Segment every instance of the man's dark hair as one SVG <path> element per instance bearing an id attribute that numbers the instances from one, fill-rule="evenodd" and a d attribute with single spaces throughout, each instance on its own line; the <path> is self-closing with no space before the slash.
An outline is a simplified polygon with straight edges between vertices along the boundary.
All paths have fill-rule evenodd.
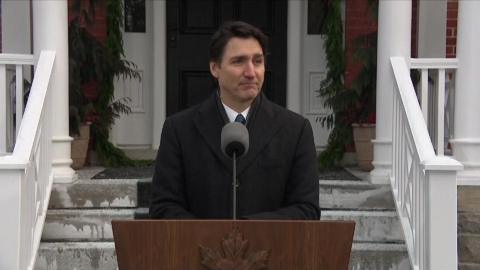
<path id="1" fill-rule="evenodd" d="M 267 54 L 268 44 L 268 37 L 258 28 L 254 26 L 244 22 L 240 21 L 229 21 L 222 24 L 220 28 L 214 33 L 211 39 L 210 46 L 210 61 L 213 61 L 219 63 L 221 62 L 224 52 L 225 47 L 229 40 L 234 37 L 247 39 L 248 38 L 252 38 L 256 39 L 259 43 L 263 52 L 265 58 Z"/>

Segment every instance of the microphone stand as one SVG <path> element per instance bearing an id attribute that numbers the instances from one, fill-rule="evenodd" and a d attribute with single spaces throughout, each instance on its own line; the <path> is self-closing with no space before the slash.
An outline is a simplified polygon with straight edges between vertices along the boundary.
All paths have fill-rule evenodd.
<path id="1" fill-rule="evenodd" d="M 237 194 L 237 188 L 238 186 L 236 174 L 236 153 L 234 150 L 233 155 L 233 181 L 232 186 L 233 184 L 233 191 L 232 189 L 233 195 L 233 220 L 237 220 L 236 207 L 237 209 L 237 198 L 236 200 Z"/>

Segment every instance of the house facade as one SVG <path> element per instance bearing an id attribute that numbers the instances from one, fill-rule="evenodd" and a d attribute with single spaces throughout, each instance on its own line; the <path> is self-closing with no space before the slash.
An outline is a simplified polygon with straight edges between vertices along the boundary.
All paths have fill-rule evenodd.
<path id="1" fill-rule="evenodd" d="M 401 0 L 393 1 L 379 0 L 378 24 L 369 22 L 367 7 L 365 1 L 345 1 L 343 5 L 347 53 L 351 53 L 348 42 L 355 37 L 378 27 L 376 137 L 374 141 L 374 169 L 370 174 L 372 183 L 389 183 L 396 158 L 392 154 L 396 134 L 393 127 L 395 84 L 400 85 L 392 68 L 392 57 L 402 57 L 410 68 L 441 70 L 455 69 L 450 85 L 454 85 L 454 100 L 449 100 L 453 111 L 447 125 L 449 130 L 441 129 L 442 134 L 449 134 L 446 148 L 452 150 L 451 157 L 462 164 L 463 168 L 455 177 L 459 190 L 470 194 L 465 200 L 473 213 L 479 209 L 471 199 L 477 196 L 480 183 L 480 122 L 476 121 L 480 113 L 480 107 L 476 105 L 480 98 L 477 73 L 480 60 L 480 38 L 475 27 L 480 24 L 480 2 L 467 0 L 423 1 Z M 123 32 L 126 58 L 135 62 L 143 77 L 142 81 L 120 80 L 116 83 L 116 96 L 131 98 L 132 113 L 119 119 L 112 130 L 111 141 L 122 149 L 153 150 L 158 148 L 163 121 L 169 114 L 169 83 L 172 79 L 169 75 L 169 53 L 179 42 L 171 31 L 168 11 L 172 8 L 168 1 L 147 1 L 140 15 L 144 20 L 144 26 L 132 25 L 133 29 Z M 37 59 L 41 50 L 52 50 L 56 52 L 53 74 L 50 84 L 53 99 L 52 140 L 52 164 L 55 183 L 72 183 L 75 179 L 75 171 L 71 169 L 70 146 L 71 138 L 68 133 L 68 1 L 9 1 L 1 0 L 2 29 L 2 53 L 34 54 Z M 288 109 L 300 113 L 310 120 L 314 129 L 316 147 L 321 151 L 327 143 L 328 131 L 320 125 L 319 117 L 329 113 L 316 91 L 326 72 L 326 64 L 322 34 L 309 33 L 309 5 L 309 1 L 284 0 L 284 9 L 280 11 L 286 19 L 284 55 L 285 77 L 284 104 Z M 435 61 L 423 60 L 417 61 L 412 58 L 431 59 L 457 58 L 458 65 L 437 66 Z M 199 21 L 206 24 L 202 29 L 190 28 L 195 34 L 206 35 L 206 28 L 217 28 L 219 21 Z M 350 58 L 346 79 L 350 81 L 358 69 Z M 279 3 L 273 1 L 264 1 L 267 12 Z M 203 83 L 201 73 L 186 78 Z M 105 34 L 106 28 L 98 27 L 95 33 L 100 37 Z M 176 7 L 180 13 L 189 10 L 187 4 Z M 445 78 L 436 80 L 435 74 L 431 76 L 440 84 L 446 84 Z M 100 11 L 97 19 L 101 21 L 105 14 Z M 459 193 L 459 207 L 462 207 L 462 193 Z M 191 74 L 193 69 L 187 69 L 182 74 Z M 170 1 L 185 4 L 189 1 Z M 442 93 L 437 98 L 451 95 Z M 177 20 L 185 24 L 189 26 L 188 21 Z M 438 121 L 437 127 L 444 125 Z"/>
<path id="2" fill-rule="evenodd" d="M 169 47 L 168 39 L 173 37 L 167 25 L 167 9 L 171 2 L 184 3 L 176 8 L 188 10 L 200 7 L 185 1 L 145 1 L 140 12 L 144 25 L 141 31 L 127 29 L 124 33 L 125 58 L 136 63 L 143 78 L 141 81 L 119 79 L 116 84 L 116 97 L 128 97 L 131 101 L 132 114 L 121 116 L 114 126 L 111 133 L 111 141 L 122 149 L 153 150 L 158 148 L 162 124 L 168 114 L 168 88 L 167 82 L 172 80 L 168 72 L 168 53 L 172 51 Z M 281 56 L 286 58 L 285 64 L 286 74 L 283 104 L 289 109 L 301 114 L 310 120 L 315 134 L 315 143 L 319 152 L 326 147 L 329 131 L 320 124 L 320 117 L 329 113 L 317 91 L 326 71 L 326 62 L 322 34 L 311 31 L 312 18 L 319 16 L 312 11 L 313 4 L 308 1 L 286 1 L 284 13 L 287 19 L 285 32 L 287 45 Z M 409 57 L 436 58 L 455 57 L 457 28 L 456 24 L 458 1 L 450 0 L 439 3 L 431 3 L 427 1 L 406 1 L 410 5 L 409 12 L 409 24 L 404 26 L 406 38 L 401 38 Z M 2 53 L 33 53 L 36 45 L 34 32 L 31 28 L 29 21 L 35 22 L 34 6 L 26 1 L 2 1 Z M 353 57 L 353 40 L 363 34 L 376 31 L 377 26 L 370 13 L 366 1 L 347 1 L 342 4 L 347 57 L 346 84 L 350 83 L 358 73 L 358 66 Z M 377 140 L 375 141 L 376 167 L 371 176 L 382 178 L 388 164 L 382 161 L 389 159 L 387 150 L 383 151 L 385 145 L 382 132 L 389 138 L 389 127 L 380 122 L 388 122 L 389 114 L 385 114 L 386 120 L 378 113 Z M 101 40 L 106 38 L 106 24 L 105 5 L 99 3 L 92 32 Z M 220 14 L 218 19 L 211 22 L 209 31 L 216 29 L 222 18 Z M 68 159 L 68 143 L 64 144 L 62 160 Z M 264 1 L 267 8 L 272 9 L 277 1 Z M 65 39 L 65 31 L 63 31 L 61 38 Z M 378 91 L 381 100 L 383 91 Z M 376 102 L 382 105 L 386 102 Z M 65 164 L 64 169 L 68 171 Z"/>

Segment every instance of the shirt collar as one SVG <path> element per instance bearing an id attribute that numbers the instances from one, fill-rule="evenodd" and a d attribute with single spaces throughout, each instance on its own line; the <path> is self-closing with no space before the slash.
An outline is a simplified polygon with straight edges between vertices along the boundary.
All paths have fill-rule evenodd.
<path id="1" fill-rule="evenodd" d="M 234 122 L 235 120 L 235 119 L 239 113 L 234 110 L 222 102 L 223 105 L 228 118 L 230 122 Z M 250 109 L 250 106 L 242 112 L 241 113 L 246 120 L 247 118 L 247 116 Z"/>

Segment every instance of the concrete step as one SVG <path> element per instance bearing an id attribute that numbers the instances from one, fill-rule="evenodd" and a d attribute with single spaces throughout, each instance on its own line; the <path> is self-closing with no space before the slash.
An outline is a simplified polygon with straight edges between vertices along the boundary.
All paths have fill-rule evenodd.
<path id="1" fill-rule="evenodd" d="M 71 242 L 74 241 L 112 241 L 113 237 L 111 224 L 111 220 L 122 219 L 133 219 L 134 215 L 134 209 L 88 209 L 62 210 L 48 210 L 42 234 L 42 242 L 63 241 Z"/>
<path id="2" fill-rule="evenodd" d="M 392 211 L 324 211 L 322 213 L 322 220 L 353 220 L 356 224 L 355 228 L 354 241 L 357 242 L 393 243 L 393 242 L 400 243 L 404 243 L 404 238 L 402 228 L 396 212 Z"/>
<path id="3" fill-rule="evenodd" d="M 36 270 L 60 270 L 71 269 L 94 270 L 113 270 L 117 269 L 116 256 L 113 242 L 93 242 L 87 243 L 79 242 L 67 243 L 41 243 L 35 267 Z M 353 244 L 349 270 L 411 270 L 407 253 L 404 245 L 400 244 L 374 244 L 363 243 L 361 244 Z"/>
<path id="4" fill-rule="evenodd" d="M 402 228 L 397 216 L 396 212 L 392 211 L 345 211 L 323 210 L 321 220 L 351 220 L 355 221 L 356 225 L 354 237 L 354 242 L 395 243 L 404 243 L 404 238 Z M 148 208 L 138 208 L 135 212 L 135 219 L 144 219 L 148 218 Z"/>
<path id="5" fill-rule="evenodd" d="M 364 181 L 353 181 L 331 180 L 320 180 L 320 206 L 324 209 L 347 209 L 370 210 L 392 210 L 396 208 L 392 197 L 390 185 L 374 185 Z M 138 182 L 138 207 L 148 207 L 151 193 L 151 179 L 143 179 Z"/>
<path id="6" fill-rule="evenodd" d="M 402 244 L 385 244 L 363 243 L 353 243 L 349 266 L 349 270 L 413 270 L 410 263 L 406 246 Z"/>
<path id="7" fill-rule="evenodd" d="M 364 181 L 349 181 L 327 180 L 320 180 L 320 207 L 323 209 L 345 209 L 368 210 L 394 210 L 395 206 L 391 191 L 390 185 L 374 185 Z"/>
<path id="8" fill-rule="evenodd" d="M 137 207 L 137 184 L 138 180 L 134 179 L 117 179 L 95 180 L 89 179 L 87 180 L 78 180 L 70 184 L 54 184 L 52 187 L 52 191 L 50 199 L 49 208 L 52 209 L 77 208 L 100 208 L 123 207 Z"/>
<path id="9" fill-rule="evenodd" d="M 35 270 L 71 270 L 75 269 L 90 270 L 117 270 L 117 265 L 114 242 L 82 242 L 78 243 L 74 242 L 68 242 L 66 243 L 58 242 L 52 243 L 41 243 L 38 252 L 35 266 Z"/>

